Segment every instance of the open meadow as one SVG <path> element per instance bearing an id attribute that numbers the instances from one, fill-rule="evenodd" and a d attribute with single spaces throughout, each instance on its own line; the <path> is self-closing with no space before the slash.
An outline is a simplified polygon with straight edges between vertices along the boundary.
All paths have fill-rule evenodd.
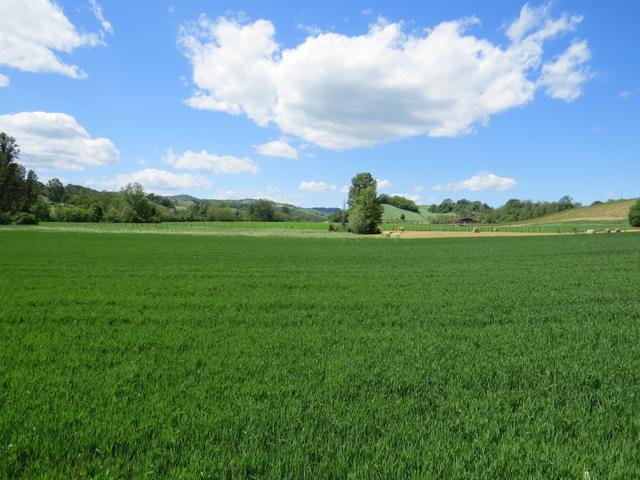
<path id="1" fill-rule="evenodd" d="M 388 241 L 368 241 L 353 237 L 315 238 L 85 233 L 26 229 L 0 231 L 0 478 L 368 478 L 581 479 L 630 479 L 640 471 L 640 236 L 634 234 Z"/>

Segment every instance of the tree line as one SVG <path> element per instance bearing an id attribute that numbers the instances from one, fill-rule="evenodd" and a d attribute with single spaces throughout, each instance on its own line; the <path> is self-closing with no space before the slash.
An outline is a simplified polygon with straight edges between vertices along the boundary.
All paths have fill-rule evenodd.
<path id="1" fill-rule="evenodd" d="M 573 208 L 583 206 L 568 196 L 564 196 L 557 201 L 538 201 L 511 199 L 500 207 L 494 208 L 482 202 L 463 199 L 456 201 L 445 199 L 439 204 L 430 205 L 428 211 L 432 213 L 453 214 L 457 216 L 474 218 L 481 223 L 505 223 L 529 220 L 535 218 Z"/>
<path id="2" fill-rule="evenodd" d="M 263 199 L 229 200 L 202 200 L 191 197 L 186 202 L 179 202 L 177 198 L 146 193 L 141 185 L 134 183 L 128 184 L 117 192 L 99 191 L 79 185 L 65 184 L 57 178 L 53 178 L 44 183 L 39 181 L 37 174 L 19 164 L 20 150 L 16 140 L 5 133 L 0 133 L 0 223 L 33 224 L 43 221 L 79 222 L 145 223 L 171 221 L 317 221 L 326 221 L 326 216 L 320 213 Z"/>

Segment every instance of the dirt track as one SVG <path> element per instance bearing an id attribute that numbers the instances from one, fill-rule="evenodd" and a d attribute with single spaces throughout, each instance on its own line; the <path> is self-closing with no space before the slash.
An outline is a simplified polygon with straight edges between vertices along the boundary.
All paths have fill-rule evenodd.
<path id="1" fill-rule="evenodd" d="M 475 237 L 519 237 L 532 236 L 565 235 L 560 233 L 520 232 L 485 232 L 475 233 L 466 231 L 462 232 L 450 231 L 406 231 L 402 232 L 394 232 L 392 233 L 400 235 L 392 238 L 402 238 L 406 239 L 417 238 L 452 238 Z M 384 233 L 379 236 L 384 238 Z"/>
<path id="2" fill-rule="evenodd" d="M 493 232 L 485 232 L 475 233 L 468 231 L 407 231 L 399 232 L 384 232 L 377 237 L 385 238 L 385 234 L 395 234 L 399 235 L 390 238 L 410 239 L 431 238 L 454 238 L 477 237 L 517 237 L 540 236 L 575 235 L 585 234 L 585 232 L 579 233 L 565 232 L 567 233 L 549 232 L 509 232 L 505 231 Z M 620 233 L 632 233 L 636 232 L 640 233 L 640 230 L 625 230 Z M 598 235 L 606 233 L 604 232 L 597 232 Z"/>

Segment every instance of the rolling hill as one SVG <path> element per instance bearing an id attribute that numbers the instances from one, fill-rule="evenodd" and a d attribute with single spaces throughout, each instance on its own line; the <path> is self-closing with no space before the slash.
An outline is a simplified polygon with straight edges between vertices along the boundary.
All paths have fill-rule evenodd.
<path id="1" fill-rule="evenodd" d="M 406 221 L 415 222 L 428 222 L 428 220 L 424 217 L 418 213 L 411 211 L 398 208 L 392 205 L 387 204 L 383 204 L 383 222 L 389 222 L 400 221 L 402 213 L 403 215 L 404 213 Z"/>
<path id="2" fill-rule="evenodd" d="M 383 222 L 397 222 L 401 221 L 400 217 L 403 213 L 405 216 L 405 221 L 410 222 L 431 223 L 435 217 L 450 216 L 455 216 L 455 214 L 446 214 L 432 213 L 428 211 L 429 206 L 425 205 L 419 206 L 419 213 L 398 208 L 392 205 L 387 204 L 383 204 L 384 211 L 383 212 Z"/>
<path id="3" fill-rule="evenodd" d="M 554 222 L 581 221 L 605 221 L 626 220 L 631 206 L 636 200 L 622 200 L 609 202 L 585 207 L 571 209 L 537 218 L 521 223 L 526 224 L 536 224 Z"/>

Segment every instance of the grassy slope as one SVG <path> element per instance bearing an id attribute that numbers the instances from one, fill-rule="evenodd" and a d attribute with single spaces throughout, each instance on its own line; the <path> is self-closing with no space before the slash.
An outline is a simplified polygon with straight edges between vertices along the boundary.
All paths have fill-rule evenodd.
<path id="1" fill-rule="evenodd" d="M 572 209 L 534 219 L 523 223 L 531 224 L 538 223 L 558 222 L 569 221 L 614 221 L 618 220 L 623 221 L 627 220 L 630 207 L 637 200 L 622 200 L 598 205 Z"/>
<path id="2" fill-rule="evenodd" d="M 406 217 L 406 221 L 414 222 L 425 222 L 428 220 L 418 213 L 398 208 L 392 205 L 387 204 L 383 204 L 384 211 L 383 212 L 383 222 L 387 222 L 400 221 L 400 217 L 403 213 Z"/>
<path id="3" fill-rule="evenodd" d="M 400 221 L 400 215 L 404 213 L 406 222 L 416 222 L 427 223 L 436 217 L 445 216 L 456 216 L 453 214 L 435 214 L 428 211 L 429 206 L 419 206 L 419 213 L 414 212 L 398 208 L 392 205 L 383 204 L 384 209 L 383 216 L 383 222 L 395 222 Z"/>
<path id="4" fill-rule="evenodd" d="M 640 370 L 639 255 L 635 235 L 385 242 L 310 239 L 88 234 L 2 231 L 0 241 L 0 478 L 139 478 L 347 478 L 582 478 L 586 468 L 594 479 L 635 477 L 640 468 L 637 452 Z"/>

